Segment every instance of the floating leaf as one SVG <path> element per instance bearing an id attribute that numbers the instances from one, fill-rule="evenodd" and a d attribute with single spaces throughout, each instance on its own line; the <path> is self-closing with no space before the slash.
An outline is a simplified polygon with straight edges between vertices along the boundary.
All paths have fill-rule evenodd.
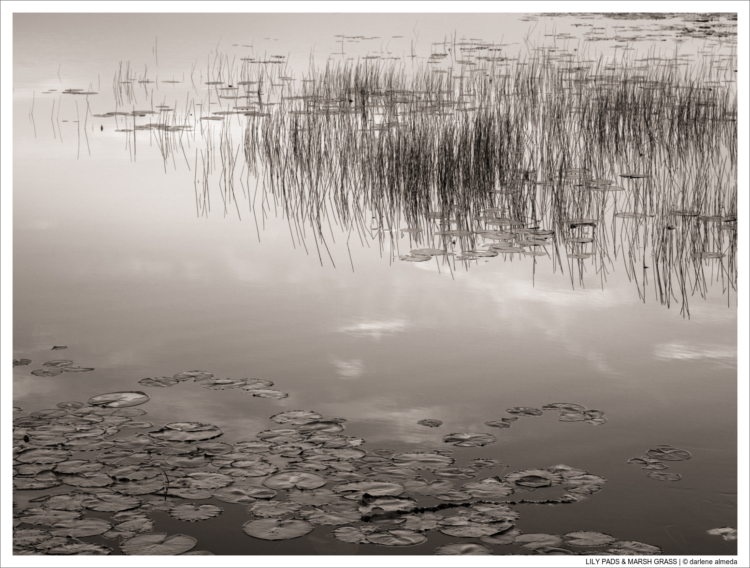
<path id="1" fill-rule="evenodd" d="M 502 463 L 497 460 L 489 458 L 476 458 L 471 461 L 471 466 L 479 468 L 494 468 Z"/>
<path id="2" fill-rule="evenodd" d="M 76 410 L 81 408 L 85 406 L 83 402 L 72 401 L 70 402 L 62 402 L 57 404 L 56 406 L 61 409 L 66 410 Z"/>
<path id="3" fill-rule="evenodd" d="M 47 489 L 58 486 L 62 483 L 55 479 L 47 479 L 27 478 L 15 476 L 13 480 L 13 487 L 17 490 L 36 490 Z"/>
<path id="4" fill-rule="evenodd" d="M 436 470 L 450 465 L 454 462 L 453 458 L 434 452 L 411 452 L 407 453 L 402 453 L 394 455 L 392 459 L 394 464 L 398 466 L 418 470 Z"/>
<path id="5" fill-rule="evenodd" d="M 289 394 L 274 390 L 249 389 L 246 387 L 242 388 L 250 393 L 255 397 L 275 399 L 280 399 L 287 398 Z"/>
<path id="6" fill-rule="evenodd" d="M 124 541 L 121 545 L 122 552 L 127 555 L 174 555 L 181 554 L 190 550 L 194 547 L 197 542 L 195 538 L 185 535 L 173 535 L 168 537 L 166 533 L 150 533 L 137 536 L 133 538 Z"/>
<path id="7" fill-rule="evenodd" d="M 564 479 L 564 486 L 569 493 L 580 495 L 586 495 L 598 492 L 606 481 L 603 477 L 587 474 L 582 475 L 574 476 L 566 476 Z"/>
<path id="8" fill-rule="evenodd" d="M 438 476 L 447 478 L 468 479 L 473 478 L 479 470 L 472 468 L 464 468 L 452 467 L 450 468 L 442 468 L 434 471 L 433 473 Z"/>
<path id="9" fill-rule="evenodd" d="M 485 422 L 485 425 L 490 427 L 505 428 L 510 428 L 512 421 L 507 419 L 502 419 L 495 421 L 491 421 Z"/>
<path id="10" fill-rule="evenodd" d="M 660 471 L 652 471 L 646 475 L 649 477 L 661 481 L 677 481 L 681 480 L 681 475 L 676 473 L 667 473 Z"/>
<path id="11" fill-rule="evenodd" d="M 489 477 L 481 480 L 477 482 L 467 483 L 461 487 L 461 491 L 468 493 L 475 498 L 487 500 L 496 500 L 513 493 L 512 486 L 496 477 Z"/>
<path id="12" fill-rule="evenodd" d="M 484 536 L 488 536 L 505 532 L 512 528 L 514 524 L 506 522 L 485 523 L 466 522 L 468 523 L 458 526 L 442 526 L 439 531 L 450 536 L 468 538 L 478 538 Z"/>
<path id="13" fill-rule="evenodd" d="M 231 485 L 231 486 L 220 488 L 215 491 L 213 496 L 218 500 L 229 503 L 252 503 L 259 499 L 271 499 L 276 495 L 276 491 L 265 487 L 261 487 L 245 485 Z"/>
<path id="14" fill-rule="evenodd" d="M 586 531 L 582 531 L 578 532 L 572 532 L 564 535 L 567 544 L 572 546 L 587 547 L 605 546 L 614 543 L 616 539 L 609 535 L 603 533 Z"/>
<path id="15" fill-rule="evenodd" d="M 89 405 L 102 406 L 109 408 L 121 408 L 140 405 L 146 403 L 150 398 L 147 394 L 140 391 L 122 391 L 99 395 L 91 398 L 87 401 Z"/>
<path id="16" fill-rule="evenodd" d="M 690 459 L 693 455 L 691 453 L 685 450 L 679 449 L 669 445 L 660 445 L 653 449 L 652 449 L 647 452 L 647 456 L 660 461 L 682 461 Z"/>
<path id="17" fill-rule="evenodd" d="M 138 508 L 141 504 L 141 500 L 135 497 L 117 494 L 110 494 L 104 493 L 84 500 L 81 504 L 85 508 L 97 511 L 106 512 L 117 512 L 134 509 Z"/>
<path id="18" fill-rule="evenodd" d="M 174 423 L 166 424 L 161 430 L 149 433 L 149 436 L 161 440 L 173 442 L 183 442 L 200 441 L 215 438 L 222 435 L 223 431 L 218 427 L 213 425 L 196 422 L 176 422 Z"/>
<path id="19" fill-rule="evenodd" d="M 331 511 L 315 508 L 301 513 L 302 518 L 315 525 L 332 526 L 348 524 L 361 520 L 361 514 L 356 510 Z"/>
<path id="20" fill-rule="evenodd" d="M 77 519 L 63 520 L 52 525 L 50 533 L 55 536 L 82 537 L 99 535 L 109 530 L 113 525 L 101 519 L 93 518 L 85 518 L 83 519 Z"/>
<path id="21" fill-rule="evenodd" d="M 173 377 L 159 377 L 155 378 L 147 378 L 141 379 L 138 383 L 144 386 L 151 387 L 171 387 L 180 382 L 179 380 Z"/>
<path id="22" fill-rule="evenodd" d="M 364 494 L 361 499 L 362 504 L 359 508 L 361 515 L 370 515 L 379 508 L 384 512 L 409 511 L 414 509 L 418 505 L 416 501 L 408 497 L 388 496 L 373 496 L 369 494 Z"/>
<path id="23" fill-rule="evenodd" d="M 327 481 L 322 477 L 312 473 L 300 471 L 285 471 L 269 477 L 263 482 L 265 486 L 275 490 L 282 489 L 290 489 L 294 488 L 301 489 L 315 489 L 324 485 Z"/>
<path id="24" fill-rule="evenodd" d="M 287 411 L 276 414 L 270 417 L 271 420 L 280 424 L 301 425 L 319 421 L 323 416 L 313 411 L 299 410 L 290 410 L 292 411 Z"/>
<path id="25" fill-rule="evenodd" d="M 62 475 L 62 482 L 67 485 L 78 487 L 105 487 L 111 485 L 114 480 L 109 475 L 99 472 L 97 473 L 92 473 L 76 475 Z"/>
<path id="26" fill-rule="evenodd" d="M 386 546 L 412 546 L 421 544 L 427 540 L 426 536 L 419 532 L 401 529 L 392 529 L 392 530 L 373 532 L 367 536 L 367 541 L 371 543 Z"/>
<path id="27" fill-rule="evenodd" d="M 481 541 L 489 544 L 504 545 L 512 544 L 515 540 L 521 533 L 518 529 L 512 529 L 506 532 L 488 536 L 484 536 L 480 538 Z"/>
<path id="28" fill-rule="evenodd" d="M 439 427 L 443 422 L 439 420 L 433 419 L 423 419 L 418 422 L 418 424 L 429 427 Z"/>
<path id="29" fill-rule="evenodd" d="M 364 481 L 360 482 L 355 482 L 338 485 L 333 487 L 333 492 L 340 493 L 347 499 L 360 500 L 366 494 L 373 496 L 397 496 L 404 492 L 405 489 L 403 485 L 396 483 L 376 481 Z"/>
<path id="30" fill-rule="evenodd" d="M 737 540 L 737 529 L 729 527 L 723 527 L 721 528 L 712 529 L 707 531 L 707 534 L 715 536 L 721 536 L 725 540 L 730 541 Z"/>
<path id="31" fill-rule="evenodd" d="M 562 475 L 545 470 L 537 469 L 528 469 L 514 472 L 506 476 L 505 481 L 510 484 L 514 484 L 529 490 L 560 484 L 563 480 Z"/>
<path id="32" fill-rule="evenodd" d="M 52 464 L 62 462 L 68 460 L 71 455 L 70 451 L 47 448 L 37 448 L 23 451 L 14 458 L 21 463 Z"/>
<path id="33" fill-rule="evenodd" d="M 405 481 L 403 485 L 407 492 L 418 495 L 428 496 L 447 493 L 455 489 L 450 481 L 444 480 L 436 480 L 429 482 L 422 478 L 418 478 L 413 480 Z"/>
<path id="34" fill-rule="evenodd" d="M 496 440 L 495 436 L 485 433 L 454 433 L 445 436 L 442 440 L 446 443 L 451 443 L 456 446 L 463 447 L 480 447 L 495 442 Z"/>
<path id="35" fill-rule="evenodd" d="M 307 521 L 295 519 L 286 520 L 270 519 L 262 519 L 247 521 L 242 527 L 245 533 L 252 537 L 265 540 L 286 540 L 300 537 L 306 535 L 314 529 L 313 525 Z"/>
<path id="36" fill-rule="evenodd" d="M 542 410 L 530 407 L 514 407 L 506 410 L 510 414 L 521 416 L 540 416 L 543 414 Z"/>
<path id="37" fill-rule="evenodd" d="M 422 532 L 435 529 L 438 527 L 438 522 L 444 518 L 436 513 L 429 513 L 417 514 L 412 514 L 403 516 L 404 522 L 401 526 L 402 528 Z"/>
<path id="38" fill-rule="evenodd" d="M 586 410 L 586 407 L 577 404 L 569 403 L 552 403 L 542 406 L 543 410 L 556 410 L 574 412 L 582 412 Z"/>
<path id="39" fill-rule="evenodd" d="M 522 548 L 533 549 L 552 547 L 556 547 L 564 541 L 560 536 L 540 533 L 534 533 L 532 534 L 523 534 L 517 537 L 514 542 L 516 544 L 521 544 Z"/>
<path id="40" fill-rule="evenodd" d="M 341 527 L 333 530 L 333 536 L 339 540 L 349 543 L 358 544 L 363 544 L 368 543 L 367 536 L 366 534 L 357 528 L 351 527 Z"/>
<path id="41" fill-rule="evenodd" d="M 193 380 L 197 382 L 210 379 L 215 375 L 204 371 L 195 370 L 193 371 L 188 371 L 175 374 L 173 377 L 175 380 L 182 381 Z"/>
<path id="42" fill-rule="evenodd" d="M 309 490 L 293 488 L 288 491 L 288 500 L 303 505 L 315 506 L 324 505 L 333 501 L 340 501 L 341 497 L 330 489 L 321 487 L 321 488 Z"/>
<path id="43" fill-rule="evenodd" d="M 606 551 L 608 552 L 621 555 L 654 555 L 661 554 L 662 552 L 661 548 L 636 541 L 618 541 L 609 549 Z"/>
<path id="44" fill-rule="evenodd" d="M 113 551 L 108 547 L 91 543 L 75 542 L 53 547 L 45 550 L 45 554 L 56 555 L 108 555 Z"/>
<path id="45" fill-rule="evenodd" d="M 487 547 L 477 543 L 451 543 L 438 547 L 435 552 L 436 555 L 489 555 L 493 552 Z"/>
<path id="46" fill-rule="evenodd" d="M 209 504 L 195 505 L 191 503 L 185 503 L 177 506 L 169 510 L 169 515 L 179 520 L 184 521 L 192 522 L 204 520 L 215 517 L 222 513 L 223 510 L 218 506 Z"/>
<path id="47" fill-rule="evenodd" d="M 13 362 L 13 366 L 20 366 L 29 365 L 32 361 L 29 359 L 23 358 L 18 360 L 14 359 Z"/>
<path id="48" fill-rule="evenodd" d="M 45 368 L 33 370 L 31 373 L 33 375 L 43 377 L 49 377 L 56 376 L 62 374 L 62 369 L 54 367 L 45 367 Z"/>
<path id="49" fill-rule="evenodd" d="M 51 535 L 48 531 L 40 529 L 18 529 L 13 532 L 13 547 L 26 547 L 34 545 L 49 539 Z"/>
<path id="50" fill-rule="evenodd" d="M 165 487 L 165 482 L 163 477 L 155 477 L 144 480 L 126 481 L 119 481 L 112 484 L 111 489 L 115 492 L 127 495 L 144 495 L 162 491 Z"/>

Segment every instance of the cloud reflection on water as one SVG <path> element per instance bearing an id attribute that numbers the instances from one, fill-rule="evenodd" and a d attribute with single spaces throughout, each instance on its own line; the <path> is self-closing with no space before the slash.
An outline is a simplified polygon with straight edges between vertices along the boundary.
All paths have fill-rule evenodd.
<path id="1" fill-rule="evenodd" d="M 358 336 L 368 336 L 378 340 L 385 335 L 401 332 L 405 331 L 407 326 L 404 320 L 378 321 L 374 320 L 370 321 L 365 320 L 359 323 L 340 327 L 337 331 Z"/>

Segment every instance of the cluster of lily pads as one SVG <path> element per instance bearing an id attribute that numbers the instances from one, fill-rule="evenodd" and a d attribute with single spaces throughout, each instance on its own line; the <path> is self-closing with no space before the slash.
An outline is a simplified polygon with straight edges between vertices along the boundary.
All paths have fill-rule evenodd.
<path id="1" fill-rule="evenodd" d="M 86 372 L 95 370 L 91 367 L 84 367 L 77 365 L 71 360 L 61 360 L 51 360 L 42 364 L 42 368 L 31 371 L 31 374 L 36 376 L 49 377 L 60 375 L 64 372 Z M 22 366 L 31 364 L 32 360 L 23 358 L 17 360 L 13 359 L 13 366 Z M 64 346 L 56 346 L 52 349 L 64 349 Z"/>
<path id="2" fill-rule="evenodd" d="M 662 481 L 678 481 L 682 478 L 680 474 L 676 473 L 668 473 L 664 472 L 668 467 L 661 462 L 666 461 L 684 461 L 691 458 L 692 454 L 686 450 L 677 448 L 670 445 L 659 445 L 655 448 L 648 450 L 644 456 L 631 458 L 627 463 L 642 465 L 644 470 L 649 470 L 648 477 Z"/>
<path id="3" fill-rule="evenodd" d="M 524 534 L 515 526 L 520 514 L 511 505 L 574 503 L 601 490 L 606 479 L 565 465 L 515 471 L 502 477 L 491 472 L 502 463 L 488 458 L 471 459 L 450 449 L 396 453 L 388 449 L 363 450 L 363 438 L 344 435 L 346 419 L 329 418 L 308 409 L 279 412 L 269 418 L 280 427 L 264 430 L 251 438 L 230 443 L 215 441 L 224 433 L 218 426 L 195 422 L 173 422 L 157 427 L 141 419 L 146 412 L 137 407 L 149 401 L 149 395 L 137 390 L 96 395 L 86 402 L 67 402 L 14 419 L 14 488 L 18 491 L 49 490 L 22 509 L 14 508 L 14 553 L 19 554 L 110 554 L 113 548 L 81 539 L 97 536 L 115 541 L 123 554 L 211 554 L 195 550 L 195 537 L 153 532 L 152 512 L 161 511 L 182 522 L 201 522 L 221 515 L 225 507 L 245 506 L 248 517 L 242 528 L 253 539 L 276 541 L 301 537 L 317 529 L 330 532 L 333 538 L 346 543 L 386 546 L 414 546 L 426 543 L 434 531 L 459 539 L 472 539 L 438 547 L 436 554 L 486 554 L 491 552 L 551 554 L 658 554 L 660 549 L 643 543 L 621 542 L 601 533 L 575 532 L 562 535 Z M 445 435 L 443 442 L 462 448 L 481 447 L 496 440 L 491 434 L 462 432 Z M 209 373 L 194 371 L 180 375 L 203 383 L 209 388 L 217 385 Z M 87 516 L 88 512 L 107 513 L 111 518 Z M 532 499 L 534 491 L 542 491 L 542 499 Z"/>
<path id="4" fill-rule="evenodd" d="M 223 379 L 215 378 L 212 373 L 198 370 L 181 372 L 169 377 L 144 378 L 138 383 L 147 387 L 171 387 L 182 382 L 191 380 L 198 383 L 204 388 L 210 390 L 222 390 L 239 389 L 256 397 L 265 398 L 280 399 L 287 398 L 289 394 L 269 388 L 275 385 L 272 381 L 254 378 L 233 379 L 229 378 Z"/>

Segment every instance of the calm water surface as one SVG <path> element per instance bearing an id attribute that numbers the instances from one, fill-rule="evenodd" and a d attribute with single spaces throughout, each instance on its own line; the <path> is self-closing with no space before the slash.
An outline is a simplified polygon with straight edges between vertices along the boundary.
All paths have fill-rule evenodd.
<path id="1" fill-rule="evenodd" d="M 216 49 L 232 58 L 279 54 L 304 72 L 312 48 L 319 63 L 342 48 L 337 33 L 382 38 L 343 44 L 346 52 L 430 55 L 431 43 L 461 37 L 519 44 L 506 49 L 521 50 L 524 35 L 567 32 L 581 34 L 572 18 L 471 17 L 378 15 L 365 22 L 345 16 L 274 16 L 16 16 L 14 48 L 14 357 L 33 361 L 12 371 L 15 417 L 108 392 L 144 390 L 150 397 L 144 418 L 158 427 L 171 422 L 195 421 L 218 425 L 225 433 L 218 441 L 232 443 L 280 426 L 268 418 L 285 410 L 304 409 L 347 420 L 345 434 L 365 439 L 362 450 L 425 451 L 452 449 L 458 467 L 485 456 L 505 465 L 478 472 L 475 479 L 564 464 L 607 479 L 601 490 L 576 503 L 552 506 L 518 505 L 516 528 L 525 533 L 603 532 L 619 540 L 648 543 L 671 555 L 736 554 L 736 542 L 707 534 L 708 529 L 737 525 L 737 291 L 708 274 L 705 293 L 689 292 L 689 315 L 660 303 L 651 274 L 645 286 L 629 277 L 624 252 L 607 265 L 606 282 L 592 263 L 580 278 L 545 257 L 481 258 L 472 263 L 400 262 L 397 257 L 415 247 L 404 232 L 382 246 L 373 234 L 362 237 L 332 225 L 321 258 L 309 234 L 303 244 L 271 199 L 258 211 L 236 186 L 237 202 L 225 209 L 218 190 L 211 195 L 211 214 L 196 215 L 195 152 L 205 147 L 200 135 L 189 134 L 186 154 L 165 165 L 153 134 L 138 131 L 134 159 L 128 133 L 116 131 L 114 119 L 92 116 L 115 110 L 112 75 L 127 61 L 134 75 L 185 80 L 183 84 L 136 85 L 127 110 L 201 99 Z M 225 510 L 216 518 L 190 524 L 153 512 L 154 532 L 183 533 L 199 539 L 195 549 L 221 554 L 431 554 L 445 542 L 480 542 L 431 532 L 426 543 L 406 548 L 349 544 L 332 538 L 333 526 L 322 526 L 300 539 L 272 542 L 245 536 L 246 506 L 207 499 Z M 253 397 L 240 390 L 209 391 L 190 381 L 167 388 L 146 388 L 137 381 L 200 368 L 220 378 L 264 378 L 289 397 L 277 400 Z M 560 422 L 555 411 L 519 419 L 508 429 L 488 428 L 485 422 L 510 416 L 506 409 L 567 402 L 603 411 L 608 423 Z M 691 460 L 670 463 L 669 471 L 683 476 L 679 482 L 657 481 L 628 460 L 664 443 L 690 451 Z M 453 432 L 491 432 L 498 441 L 483 447 L 452 447 L 442 437 Z M 63 358 L 96 370 L 48 377 L 31 375 L 45 361 Z M 20 509 L 37 496 L 65 492 L 65 487 L 15 493 Z M 613 26 L 655 24 L 602 18 L 592 22 L 614 36 Z M 687 54 L 705 48 L 706 39 L 689 39 L 678 47 Z M 639 51 L 664 48 L 660 38 L 634 42 Z M 59 94 L 69 88 L 92 89 L 100 94 L 76 97 Z M 116 540 L 89 536 L 85 540 L 118 549 Z M 496 554 L 519 554 L 518 546 L 494 545 Z M 436 429 L 417 424 L 427 417 L 443 421 Z M 197 91 L 189 91 L 192 66 Z"/>

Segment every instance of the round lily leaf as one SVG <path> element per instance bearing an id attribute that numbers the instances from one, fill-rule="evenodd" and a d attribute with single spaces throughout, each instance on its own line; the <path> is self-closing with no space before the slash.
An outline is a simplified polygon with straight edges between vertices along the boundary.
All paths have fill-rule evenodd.
<path id="1" fill-rule="evenodd" d="M 505 477 L 505 481 L 510 484 L 514 484 L 529 490 L 561 484 L 563 480 L 562 475 L 545 470 L 539 469 L 529 469 L 511 473 Z"/>
<path id="2" fill-rule="evenodd" d="M 552 403 L 542 406 L 543 410 L 556 410 L 574 412 L 582 412 L 586 410 L 586 407 L 578 404 L 570 403 Z"/>
<path id="3" fill-rule="evenodd" d="M 219 500 L 228 503 L 253 503 L 258 499 L 272 499 L 277 493 L 270 489 L 263 487 L 236 485 L 226 487 L 217 489 L 214 493 L 214 497 Z"/>
<path id="4" fill-rule="evenodd" d="M 319 421 L 323 416 L 313 411 L 301 410 L 292 410 L 283 412 L 273 415 L 270 419 L 280 424 L 301 425 Z"/>
<path id="5" fill-rule="evenodd" d="M 417 514 L 412 514 L 403 516 L 404 522 L 401 526 L 401 528 L 422 532 L 435 529 L 438 527 L 438 523 L 443 517 L 437 514 L 427 512 L 429 513 Z"/>
<path id="6" fill-rule="evenodd" d="M 124 554 L 129 555 L 177 555 L 191 550 L 197 542 L 195 538 L 185 535 L 173 535 L 168 537 L 166 533 L 150 533 L 140 535 L 125 541 L 121 544 L 121 549 Z"/>
<path id="7" fill-rule="evenodd" d="M 366 493 L 361 500 L 362 505 L 359 508 L 359 512 L 363 515 L 379 514 L 379 510 L 385 512 L 410 511 L 417 507 L 418 503 L 413 499 L 408 497 L 388 496 L 372 496 Z"/>
<path id="8" fill-rule="evenodd" d="M 606 551 L 608 552 L 620 555 L 657 555 L 662 553 L 661 548 L 636 541 L 618 541 L 609 549 Z"/>
<path id="9" fill-rule="evenodd" d="M 488 547 L 475 543 L 451 543 L 438 547 L 435 552 L 436 555 L 489 555 L 493 553 Z"/>
<path id="10" fill-rule="evenodd" d="M 488 518 L 494 521 L 506 521 L 513 522 L 519 518 L 518 512 L 504 505 L 487 503 L 473 503 L 470 508 L 471 511 L 481 515 L 484 518 Z"/>
<path id="11" fill-rule="evenodd" d="M 108 555 L 113 551 L 108 547 L 92 543 L 76 542 L 51 547 L 45 550 L 45 554 L 56 555 Z"/>
<path id="12" fill-rule="evenodd" d="M 55 479 L 39 479 L 32 477 L 27 478 L 18 476 L 13 479 L 13 487 L 17 490 L 38 490 L 47 489 L 58 486 L 62 483 Z"/>
<path id="13" fill-rule="evenodd" d="M 360 482 L 354 482 L 338 485 L 333 487 L 333 491 L 337 493 L 341 493 L 346 499 L 359 500 L 366 494 L 373 496 L 397 496 L 404 492 L 405 489 L 403 485 L 396 483 L 376 481 L 364 481 Z"/>
<path id="14" fill-rule="evenodd" d="M 83 537 L 99 535 L 111 529 L 112 525 L 104 520 L 95 518 L 86 518 L 82 519 L 74 519 L 61 521 L 52 525 L 50 532 L 53 536 Z"/>
<path id="15" fill-rule="evenodd" d="M 110 494 L 104 493 L 82 501 L 82 506 L 88 509 L 104 512 L 117 512 L 134 509 L 138 508 L 141 504 L 141 500 L 135 497 L 117 494 Z"/>
<path id="16" fill-rule="evenodd" d="M 175 374 L 173 378 L 178 381 L 182 381 L 193 380 L 197 382 L 210 379 L 215 375 L 204 371 L 195 370 L 193 371 L 188 371 Z"/>
<path id="17" fill-rule="evenodd" d="M 209 519 L 217 516 L 223 512 L 222 508 L 215 505 L 208 504 L 196 505 L 189 503 L 185 503 L 177 506 L 169 510 L 169 515 L 179 520 L 192 522 Z"/>
<path id="18" fill-rule="evenodd" d="M 146 403 L 150 398 L 147 394 L 140 391 L 122 391 L 98 395 L 91 398 L 87 401 L 90 405 L 107 407 L 108 408 L 121 408 L 140 405 Z"/>
<path id="19" fill-rule="evenodd" d="M 528 407 L 515 407 L 505 410 L 510 414 L 520 416 L 540 416 L 544 413 L 541 410 L 534 408 Z"/>
<path id="20" fill-rule="evenodd" d="M 344 425 L 338 422 L 330 421 L 317 421 L 311 422 L 299 426 L 298 431 L 301 433 L 325 433 L 334 434 L 342 431 L 345 429 Z"/>
<path id="21" fill-rule="evenodd" d="M 419 425 L 421 425 L 429 427 L 438 427 L 443 424 L 443 422 L 439 420 L 435 419 L 423 419 L 418 422 Z"/>
<path id="22" fill-rule="evenodd" d="M 518 529 L 512 529 L 506 532 L 488 536 L 484 536 L 479 539 L 488 544 L 505 545 L 512 544 L 515 540 L 521 533 Z"/>
<path id="23" fill-rule="evenodd" d="M 333 535 L 335 538 L 344 542 L 355 544 L 363 544 L 368 543 L 367 534 L 366 534 L 357 528 L 348 526 L 344 527 L 339 527 L 333 531 Z"/>
<path id="24" fill-rule="evenodd" d="M 156 378 L 147 378 L 141 379 L 138 383 L 141 385 L 148 387 L 170 387 L 176 385 L 181 381 L 172 377 L 158 377 Z"/>
<path id="25" fill-rule="evenodd" d="M 446 443 L 451 443 L 456 446 L 463 447 L 481 447 L 495 442 L 496 440 L 495 436 L 485 433 L 454 433 L 445 436 L 442 440 Z"/>
<path id="26" fill-rule="evenodd" d="M 429 495 L 437 495 L 447 493 L 455 489 L 450 481 L 442 479 L 429 482 L 419 477 L 418 479 L 405 481 L 403 484 L 407 492 L 418 495 L 428 496 Z"/>
<path id="27" fill-rule="evenodd" d="M 286 540 L 300 537 L 306 535 L 314 529 L 313 525 L 307 521 L 296 519 L 287 520 L 269 519 L 262 519 L 248 521 L 242 526 L 245 533 L 252 537 L 264 540 Z"/>
<path id="28" fill-rule="evenodd" d="M 62 482 L 67 485 L 78 487 L 105 487 L 111 485 L 114 480 L 108 475 L 104 473 L 99 472 L 95 473 L 74 475 L 62 475 Z"/>
<path id="29" fill-rule="evenodd" d="M 251 389 L 246 386 L 241 389 L 251 393 L 255 397 L 263 398 L 276 399 L 281 399 L 286 398 L 290 395 L 276 390 L 268 389 Z"/>
<path id="30" fill-rule="evenodd" d="M 440 477 L 462 479 L 470 479 L 474 477 L 478 472 L 478 470 L 474 468 L 467 468 L 452 467 L 448 468 L 443 468 L 434 470 L 433 474 Z"/>
<path id="31" fill-rule="evenodd" d="M 104 464 L 87 460 L 68 460 L 66 461 L 57 463 L 55 467 L 55 472 L 63 474 L 70 474 L 93 473 L 100 471 L 104 466 Z"/>
<path id="32" fill-rule="evenodd" d="M 707 531 L 707 534 L 714 536 L 721 536 L 725 540 L 730 541 L 737 540 L 737 529 L 729 527 L 723 527 L 721 528 L 712 529 Z M 14 536 L 14 543 L 15 541 L 15 534 Z"/>
<path id="33" fill-rule="evenodd" d="M 368 542 L 384 546 L 412 546 L 421 544 L 427 540 L 427 537 L 422 533 L 410 530 L 400 529 L 392 529 L 392 530 L 373 532 L 367 536 Z"/>
<path id="34" fill-rule="evenodd" d="M 197 422 L 178 422 L 174 423 L 166 424 L 162 429 L 154 432 L 150 432 L 148 436 L 161 440 L 173 442 L 183 442 L 200 441 L 215 438 L 222 435 L 223 431 L 219 427 L 209 424 L 205 424 Z"/>
<path id="35" fill-rule="evenodd" d="M 275 490 L 282 489 L 290 489 L 294 488 L 301 489 L 315 489 L 323 486 L 327 482 L 324 478 L 316 474 L 302 471 L 285 471 L 269 477 L 263 482 L 265 486 Z"/>
<path id="36" fill-rule="evenodd" d="M 47 448 L 37 448 L 26 450 L 16 456 L 16 460 L 22 463 L 47 464 L 52 464 L 67 461 L 71 455 L 70 451 Z"/>
<path id="37" fill-rule="evenodd" d="M 602 533 L 586 531 L 581 531 L 577 532 L 572 532 L 564 535 L 567 544 L 572 546 L 587 547 L 605 546 L 614 543 L 616 539 L 609 535 Z"/>
<path id="38" fill-rule="evenodd" d="M 293 502 L 303 505 L 316 506 L 324 505 L 334 501 L 341 501 L 341 497 L 330 489 L 322 487 L 310 490 L 293 488 L 288 491 L 288 499 Z"/>
<path id="39" fill-rule="evenodd" d="M 56 406 L 61 409 L 66 410 L 76 410 L 81 408 L 85 406 L 83 402 L 72 401 L 70 402 L 62 402 L 57 404 Z"/>
<path id="40" fill-rule="evenodd" d="M 115 482 L 111 487 L 114 492 L 126 495 L 145 495 L 163 491 L 165 488 L 165 481 L 162 476 L 160 477 L 155 477 L 142 480 L 122 481 Z"/>
<path id="41" fill-rule="evenodd" d="M 59 368 L 53 367 L 43 367 L 45 368 L 38 369 L 31 371 L 32 375 L 43 377 L 49 377 L 56 376 L 62 374 L 63 370 Z"/>
<path id="42" fill-rule="evenodd" d="M 564 477 L 564 486 L 569 493 L 580 495 L 586 495 L 595 493 L 599 491 L 606 481 L 605 479 L 599 476 L 585 474 L 583 475 Z"/>
<path id="43" fill-rule="evenodd" d="M 535 549 L 549 547 L 557 547 L 563 542 L 562 538 L 556 535 L 537 533 L 531 534 L 523 534 L 515 538 L 514 543 L 519 544 L 523 547 L 529 549 Z"/>
<path id="44" fill-rule="evenodd" d="M 478 538 L 484 536 L 488 536 L 507 531 L 514 526 L 510 523 L 505 522 L 489 523 L 477 523 L 471 522 L 464 525 L 456 526 L 444 526 L 439 528 L 439 531 L 450 536 L 468 538 Z"/>
<path id="45" fill-rule="evenodd" d="M 301 504 L 286 501 L 284 502 L 271 500 L 271 501 L 264 500 L 262 501 L 257 501 L 247 507 L 248 512 L 259 517 L 280 517 L 288 514 L 295 513 L 300 510 Z"/>
<path id="46" fill-rule="evenodd" d="M 467 483 L 461 487 L 461 491 L 468 493 L 475 498 L 492 501 L 497 500 L 513 493 L 513 487 L 509 484 L 496 477 L 490 477 L 477 482 Z"/>
<path id="47" fill-rule="evenodd" d="M 681 480 L 681 475 L 676 473 L 667 473 L 660 471 L 652 471 L 646 475 L 649 477 L 661 481 L 677 481 Z"/>
<path id="48" fill-rule="evenodd" d="M 394 464 L 398 466 L 418 470 L 434 470 L 447 467 L 455 461 L 453 458 L 434 452 L 411 452 L 407 453 L 402 453 L 394 455 L 392 459 Z"/>
<path id="49" fill-rule="evenodd" d="M 49 539 L 51 536 L 48 531 L 40 529 L 18 529 L 13 532 L 13 547 L 25 547 L 32 546 Z"/>
<path id="50" fill-rule="evenodd" d="M 669 445 L 659 445 L 657 448 L 649 450 L 646 454 L 652 458 L 661 461 L 682 461 L 690 459 L 693 455 L 691 453 L 685 450 L 679 449 Z"/>
<path id="51" fill-rule="evenodd" d="M 305 511 L 300 514 L 304 519 L 315 525 L 332 526 L 343 525 L 361 521 L 361 515 L 357 510 L 331 511 L 315 508 L 314 509 Z"/>

